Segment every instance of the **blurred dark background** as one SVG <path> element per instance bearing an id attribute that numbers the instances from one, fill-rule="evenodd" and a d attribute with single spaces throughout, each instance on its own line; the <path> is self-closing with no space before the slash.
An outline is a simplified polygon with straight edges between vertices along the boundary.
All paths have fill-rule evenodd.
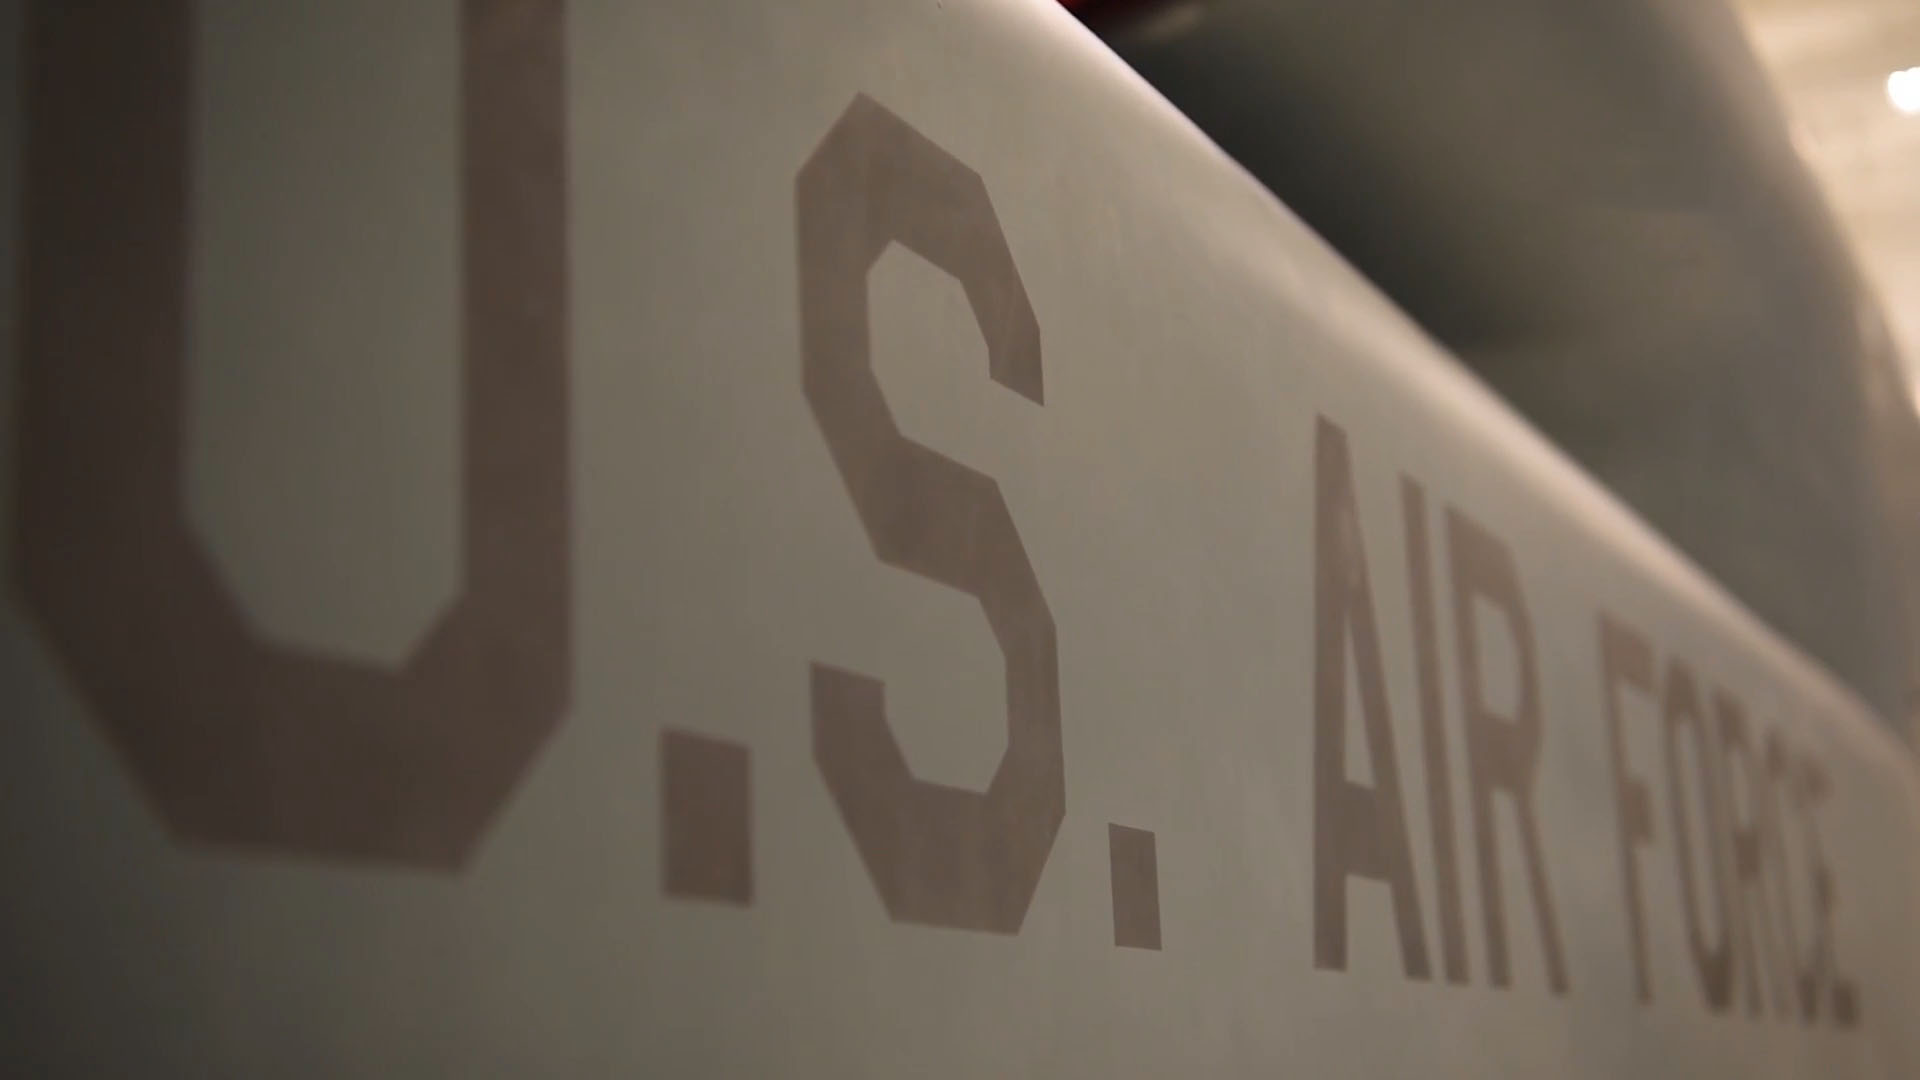
<path id="1" fill-rule="evenodd" d="M 1858 145 L 1820 160 L 1789 91 L 1806 85 L 1812 110 L 1836 87 L 1857 90 L 1880 138 L 1920 163 L 1920 119 L 1900 115 L 1884 90 L 1904 43 L 1920 54 L 1920 5 L 1876 0 L 1752 0 L 1744 11 L 1717 0 L 1459 0 L 1439 5 L 1387 0 L 1083 0 L 1077 12 L 1145 77 L 1519 411 L 1760 616 L 1830 668 L 1909 738 L 1920 677 L 1920 425 L 1890 314 L 1901 298 L 1864 270 L 1863 249 L 1894 265 L 1900 256 L 1870 245 L 1884 227 L 1849 225 L 1834 210 L 1864 182 Z M 1853 38 L 1829 26 L 1851 4 Z M 1893 208 L 1912 217 L 1913 194 Z"/>

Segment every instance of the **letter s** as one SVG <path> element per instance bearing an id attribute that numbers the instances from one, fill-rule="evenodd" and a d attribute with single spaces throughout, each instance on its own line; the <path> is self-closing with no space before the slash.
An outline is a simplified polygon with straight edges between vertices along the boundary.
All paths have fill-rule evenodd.
<path id="1" fill-rule="evenodd" d="M 887 720 L 881 681 L 815 663 L 810 677 L 815 758 L 882 901 L 896 921 L 1015 934 L 1022 924 L 1064 815 L 1065 799 L 1056 641 L 1052 616 L 998 485 L 992 478 L 916 442 L 899 431 L 872 368 L 867 277 L 886 246 L 897 241 L 960 280 L 986 342 L 992 379 L 1036 403 L 1042 402 L 1042 367 L 1037 321 L 980 176 L 864 94 L 855 98 L 801 169 L 796 180 L 803 390 L 876 554 L 883 562 L 977 596 L 1006 661 L 1008 746 L 985 793 L 913 778 Z"/>

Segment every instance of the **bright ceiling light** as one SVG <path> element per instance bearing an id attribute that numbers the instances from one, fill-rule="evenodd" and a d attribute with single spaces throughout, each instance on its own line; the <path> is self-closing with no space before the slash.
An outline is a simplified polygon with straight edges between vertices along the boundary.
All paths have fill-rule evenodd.
<path id="1" fill-rule="evenodd" d="M 1904 114 L 1913 115 L 1920 114 L 1920 66 L 1892 73 L 1887 80 L 1887 91 L 1889 99 L 1895 107 Z"/>

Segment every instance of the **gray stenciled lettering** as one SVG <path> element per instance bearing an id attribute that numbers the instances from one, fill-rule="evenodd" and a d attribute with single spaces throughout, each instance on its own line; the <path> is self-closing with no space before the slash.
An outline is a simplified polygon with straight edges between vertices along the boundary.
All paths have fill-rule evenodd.
<path id="1" fill-rule="evenodd" d="M 1807 953 L 1798 959 L 1795 982 L 1803 1022 L 1817 1023 L 1822 1011 L 1822 998 L 1828 988 L 1831 960 L 1831 878 L 1820 851 L 1818 828 L 1812 810 L 1826 795 L 1825 774 L 1811 760 L 1795 757 L 1788 760 L 1791 779 L 1789 784 L 1790 800 L 1799 818 L 1806 855 L 1805 883 L 1812 900 L 1813 942 Z"/>
<path id="2" fill-rule="evenodd" d="M 1799 788 L 1800 776 L 1796 759 L 1778 732 L 1770 732 L 1766 738 L 1764 755 L 1768 781 L 1763 826 L 1771 858 L 1768 866 L 1774 904 L 1780 914 L 1785 976 L 1789 987 L 1789 1013 L 1811 1024 L 1815 1009 L 1814 981 L 1811 973 L 1801 967 L 1802 948 L 1799 932 L 1795 922 L 1793 896 L 1796 880 L 1787 856 L 1788 813 L 1799 810 L 1800 800 Z"/>
<path id="3" fill-rule="evenodd" d="M 1620 691 L 1624 685 L 1650 697 L 1654 692 L 1654 656 L 1645 637 L 1604 611 L 1598 618 L 1604 703 L 1617 816 L 1620 859 L 1624 898 L 1638 1000 L 1651 1003 L 1653 996 L 1648 964 L 1646 923 L 1636 847 L 1654 842 L 1653 816 L 1649 791 L 1644 781 L 1631 774 L 1627 764 Z"/>
<path id="4" fill-rule="evenodd" d="M 1345 432 L 1322 417 L 1316 422 L 1315 549 L 1314 897 L 1315 965 L 1324 969 L 1345 970 L 1347 947 L 1347 878 L 1358 877 L 1384 882 L 1390 886 L 1404 972 L 1411 978 L 1428 979 L 1430 970 L 1410 853 L 1379 640 Z M 1346 766 L 1346 660 L 1350 642 L 1356 669 L 1360 713 L 1373 774 L 1371 789 L 1348 780 Z"/>
<path id="5" fill-rule="evenodd" d="M 1043 400 L 1039 326 L 981 177 L 864 94 L 851 103 L 800 170 L 796 184 L 803 391 L 875 553 L 883 562 L 977 597 L 1005 659 L 1008 746 L 987 790 L 979 793 L 913 778 L 887 718 L 881 681 L 817 663 L 810 674 L 815 759 L 881 899 L 894 920 L 1007 933 L 1020 930 L 1066 808 L 1054 621 L 999 486 L 992 478 L 914 441 L 899 430 L 875 376 L 870 349 L 868 273 L 882 252 L 896 241 L 953 276 L 962 284 L 986 343 L 991 378 L 1037 405 Z"/>
<path id="6" fill-rule="evenodd" d="M 1831 1011 L 1835 1026 L 1848 1029 L 1859 1025 L 1859 997 L 1855 985 L 1839 971 L 1834 939 L 1834 917 L 1838 902 L 1836 878 L 1825 857 L 1815 813 L 1833 791 L 1824 767 L 1809 756 L 1799 758 L 1798 779 L 1794 786 L 1795 802 L 1805 835 L 1816 937 L 1811 955 L 1803 960 L 1797 980 L 1803 1016 L 1810 1023 L 1818 1018 L 1823 997 Z"/>
<path id="7" fill-rule="evenodd" d="M 1403 475 L 1401 484 L 1403 517 L 1408 566 L 1412 628 L 1432 844 L 1441 950 L 1446 978 L 1450 983 L 1463 984 L 1470 979 L 1455 837 L 1451 778 L 1442 705 L 1433 585 L 1424 490 L 1417 481 Z"/>
<path id="8" fill-rule="evenodd" d="M 28 12 L 25 288 L 15 577 L 24 601 L 95 717 L 172 831 L 187 840 L 451 869 L 463 862 L 561 717 L 569 697 L 570 617 L 564 28 L 559 0 L 468 0 L 462 7 L 461 116 L 464 576 L 456 599 L 396 671 L 281 647 L 258 635 L 189 527 L 184 510 L 193 25 L 186 0 L 101 5 L 39 0 Z"/>
<path id="9" fill-rule="evenodd" d="M 1766 789 L 1766 774 L 1762 772 L 1749 744 L 1745 709 L 1737 698 L 1722 690 L 1715 692 L 1715 712 L 1721 761 L 1723 809 L 1732 874 L 1729 901 L 1750 1015 L 1761 1015 L 1765 1010 L 1762 982 L 1780 1008 L 1786 1004 L 1786 986 L 1778 946 L 1777 928 L 1765 888 L 1763 859 L 1765 854 L 1763 817 L 1769 798 Z"/>
<path id="10" fill-rule="evenodd" d="M 1534 796 L 1543 726 L 1537 660 L 1531 622 L 1510 549 L 1492 533 L 1456 509 L 1448 508 L 1447 516 L 1462 713 L 1468 757 L 1470 798 L 1474 826 L 1490 977 L 1494 986 L 1510 986 L 1511 979 L 1494 818 L 1494 793 L 1503 791 L 1510 796 L 1549 985 L 1556 995 L 1568 991 L 1568 978 L 1543 852 Z M 1520 686 L 1512 716 L 1493 714 L 1483 692 L 1474 604 L 1486 601 L 1505 616 L 1514 644 Z"/>
<path id="11" fill-rule="evenodd" d="M 693 733 L 669 729 L 661 733 L 659 749 L 662 831 L 662 883 L 666 895 L 747 905 L 753 901 L 750 758 L 745 746 Z"/>
<path id="12" fill-rule="evenodd" d="M 1734 940 L 1722 842 L 1725 832 L 1713 735 L 1705 719 L 1692 672 L 1684 662 L 1676 658 L 1669 661 L 1663 700 L 1666 762 L 1682 914 L 1691 955 L 1706 1004 L 1712 1012 L 1725 1012 L 1731 1004 L 1733 984 Z M 1698 800 L 1705 826 L 1703 860 L 1708 866 L 1719 930 L 1718 940 L 1708 941 L 1700 908 L 1698 878 L 1681 749 L 1681 733 L 1690 732 L 1697 764 Z"/>
<path id="13" fill-rule="evenodd" d="M 1159 951 L 1162 946 L 1158 888 L 1157 848 L 1155 833 L 1110 823 L 1109 828 L 1110 881 L 1115 946 Z"/>

